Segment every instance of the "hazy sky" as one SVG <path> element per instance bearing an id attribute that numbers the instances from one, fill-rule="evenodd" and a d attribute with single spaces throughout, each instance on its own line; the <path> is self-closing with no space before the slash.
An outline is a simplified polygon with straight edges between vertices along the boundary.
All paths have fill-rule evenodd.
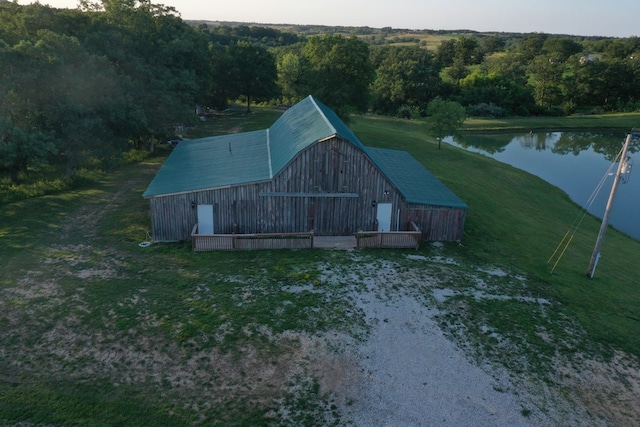
<path id="1" fill-rule="evenodd" d="M 540 32 L 556 34 L 589 35 L 624 37 L 640 35 L 640 0 L 385 0 L 163 0 L 153 2 L 175 7 L 186 21 L 195 19 L 280 24 L 308 24 L 381 27 L 443 30 L 466 29 L 481 31 L 517 32 Z M 53 7 L 63 7 L 76 8 L 78 0 L 39 0 L 43 4 L 48 4 Z M 30 0 L 20 0 L 19 4 L 29 4 Z"/>

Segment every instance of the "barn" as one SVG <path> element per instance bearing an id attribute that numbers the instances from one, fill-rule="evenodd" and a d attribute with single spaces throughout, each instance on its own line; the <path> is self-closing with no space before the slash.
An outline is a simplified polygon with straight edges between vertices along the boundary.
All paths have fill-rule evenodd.
<path id="1" fill-rule="evenodd" d="M 315 236 L 347 236 L 362 232 L 394 233 L 419 230 L 419 241 L 461 241 L 467 206 L 407 152 L 387 149 L 365 147 L 332 110 L 311 95 L 289 109 L 268 129 L 250 132 L 182 141 L 173 151 L 142 196 L 149 200 L 153 239 L 157 242 L 192 240 L 194 236 L 257 236 L 290 235 L 308 233 Z"/>

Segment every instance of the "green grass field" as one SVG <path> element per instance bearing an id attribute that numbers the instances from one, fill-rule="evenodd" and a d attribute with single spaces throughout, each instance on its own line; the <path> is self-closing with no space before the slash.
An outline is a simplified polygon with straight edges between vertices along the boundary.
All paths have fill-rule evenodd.
<path id="1" fill-rule="evenodd" d="M 554 129 L 563 129 L 567 130 L 578 129 L 619 129 L 629 132 L 632 128 L 640 126 L 640 114 L 636 113 L 620 113 L 618 114 L 604 114 L 574 115 L 559 117 L 525 117 L 502 119 L 486 119 L 470 118 L 466 120 L 463 127 L 463 131 L 491 131 L 495 130 L 504 131 L 522 131 Z"/>
<path id="2" fill-rule="evenodd" d="M 296 336 L 340 332 L 357 338 L 367 334 L 364 320 L 343 291 L 350 283 L 332 284 L 326 277 L 326 270 L 349 272 L 355 256 L 347 252 L 314 250 L 217 253 L 192 253 L 189 242 L 138 247 L 149 231 L 148 203 L 140 196 L 167 155 L 165 147 L 156 156 L 77 183 L 69 189 L 54 187 L 39 193 L 0 206 L 0 425 L 313 425 L 321 415 L 329 425 L 340 422 L 330 397 L 321 393 L 316 381 L 290 376 L 304 347 Z M 640 357 L 640 264 L 640 243 L 614 230 L 608 231 L 595 279 L 588 279 L 585 273 L 600 221 L 589 216 L 553 275 L 546 261 L 581 210 L 560 190 L 531 175 L 488 158 L 444 145 L 440 151 L 421 122 L 365 116 L 354 117 L 350 126 L 365 145 L 408 150 L 470 206 L 462 245 L 447 244 L 439 255 L 457 261 L 446 265 L 446 286 L 461 292 L 442 317 L 442 327 L 466 333 L 457 337 L 477 350 L 477 355 L 516 371 L 529 366 L 527 373 L 551 382 L 553 354 L 583 354 L 607 358 L 617 349 Z M 201 124 L 184 136 L 190 137 L 267 128 L 281 112 L 256 107 L 255 113 L 232 115 Z M 441 265 L 426 266 L 406 259 L 404 251 L 359 251 L 358 262 L 389 263 L 416 274 L 436 274 L 445 270 Z M 478 265 L 507 272 L 506 276 L 481 273 L 488 287 L 507 295 L 521 295 L 523 300 L 474 299 L 469 277 L 478 278 Z M 597 117 L 589 124 L 616 123 L 626 130 L 637 117 Z M 477 327 L 487 325 L 517 347 L 501 347 Z M 415 254 L 431 259 L 434 249 L 425 244 Z M 526 302 L 532 298 L 548 301 L 548 310 Z M 509 129 L 519 129 L 519 122 L 498 124 Z M 476 121 L 466 128 L 482 129 Z M 4 186 L 1 193 L 20 189 Z M 550 127 L 552 122 L 546 121 L 535 126 Z"/>

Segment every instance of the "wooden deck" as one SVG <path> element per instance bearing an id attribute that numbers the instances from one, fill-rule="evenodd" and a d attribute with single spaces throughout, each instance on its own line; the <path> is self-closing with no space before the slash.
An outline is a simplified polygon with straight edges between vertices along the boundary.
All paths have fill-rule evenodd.
<path id="1" fill-rule="evenodd" d="M 357 248 L 418 248 L 420 243 L 422 233 L 415 223 L 411 222 L 412 231 L 386 232 L 360 232 L 356 233 L 357 244 Z"/>
<path id="2" fill-rule="evenodd" d="M 314 239 L 313 232 L 289 233 L 240 234 L 225 234 L 203 235 L 197 234 L 197 225 L 195 225 L 191 234 L 192 240 L 192 247 L 193 251 L 246 250 L 275 249 L 297 249 L 312 248 Z"/>
<path id="3" fill-rule="evenodd" d="M 197 252 L 202 251 L 266 250 L 279 249 L 303 249 L 312 248 L 335 249 L 372 248 L 417 248 L 420 243 L 422 232 L 412 221 L 411 231 L 389 232 L 359 232 L 354 236 L 314 236 L 313 231 L 296 233 L 229 234 L 199 235 L 196 224 L 193 228 L 191 236 L 193 250 Z"/>
<path id="4" fill-rule="evenodd" d="M 342 250 L 355 249 L 357 246 L 357 241 L 355 236 L 315 236 L 314 239 L 313 248 L 330 249 L 344 249 Z"/>

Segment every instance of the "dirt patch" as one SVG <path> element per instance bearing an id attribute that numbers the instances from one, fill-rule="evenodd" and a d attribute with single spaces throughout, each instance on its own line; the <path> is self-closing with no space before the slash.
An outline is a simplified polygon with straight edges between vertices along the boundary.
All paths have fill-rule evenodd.
<path id="1" fill-rule="evenodd" d="M 112 251 L 106 250 L 98 250 L 91 245 L 87 244 L 77 244 L 75 245 L 53 245 L 46 250 L 46 256 L 42 262 L 46 265 L 53 267 L 58 267 L 58 274 L 62 274 L 74 276 L 80 279 L 108 279 L 123 278 L 121 272 L 125 262 L 121 260 L 122 256 Z"/>
<path id="2" fill-rule="evenodd" d="M 640 363 L 636 357 L 617 351 L 610 360 L 596 360 L 577 355 L 572 366 L 567 363 L 557 369 L 560 382 L 574 392 L 576 402 L 581 405 L 596 419 L 607 425 L 637 425 L 640 418 Z"/>
<path id="3" fill-rule="evenodd" d="M 9 299 L 17 299 L 23 302 L 27 302 L 34 299 L 39 298 L 51 299 L 53 298 L 60 297 L 63 293 L 56 280 L 52 278 L 43 277 L 43 273 L 38 271 L 28 271 L 26 275 L 18 280 L 17 286 L 4 289 L 3 292 L 7 297 Z"/>
<path id="4" fill-rule="evenodd" d="M 282 403 L 287 395 L 298 395 L 305 392 L 300 387 L 316 376 L 321 377 L 322 393 L 333 393 L 343 377 L 333 364 L 338 358 L 327 351 L 325 339 L 292 332 L 272 336 L 273 346 L 279 349 L 276 354 L 245 345 L 231 352 L 222 352 L 216 348 L 199 350 L 137 331 L 134 337 L 106 336 L 86 330 L 77 319 L 68 318 L 65 325 L 59 324 L 42 336 L 38 348 L 15 358 L 23 364 L 39 367 L 38 371 L 30 373 L 30 381 L 55 379 L 75 382 L 108 380 L 117 387 L 125 386 L 142 387 L 164 394 L 167 401 L 180 408 L 188 401 L 194 413 L 204 414 L 212 408 L 242 405 L 249 408 L 262 407 L 271 409 L 275 418 L 286 418 L 288 409 Z"/>

